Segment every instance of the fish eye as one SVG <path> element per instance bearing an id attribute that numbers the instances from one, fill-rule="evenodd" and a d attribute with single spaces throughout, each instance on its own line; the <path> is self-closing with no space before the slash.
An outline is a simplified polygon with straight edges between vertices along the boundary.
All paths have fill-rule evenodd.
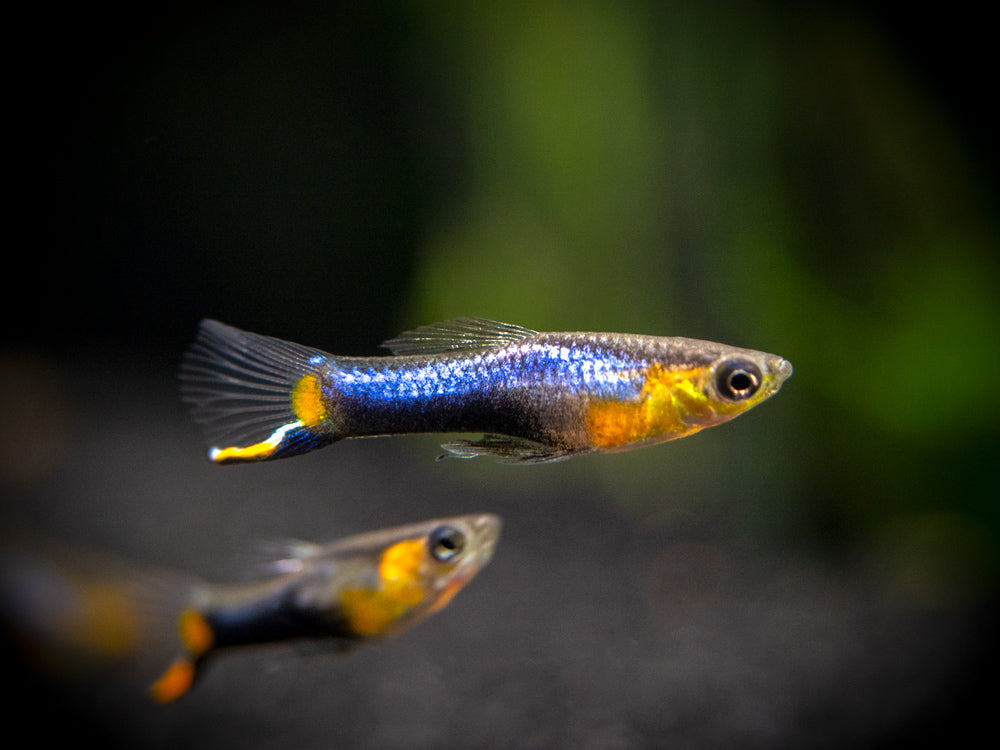
<path id="1" fill-rule="evenodd" d="M 743 360 L 733 360 L 723 364 L 717 371 L 715 384 L 720 395 L 727 400 L 740 401 L 749 398 L 755 394 L 761 385 L 762 377 L 760 369 L 751 362 Z"/>
<path id="2" fill-rule="evenodd" d="M 465 537 L 462 532 L 450 526 L 442 525 L 430 532 L 428 539 L 428 549 L 432 557 L 440 562 L 449 562 L 463 551 L 465 544 Z"/>

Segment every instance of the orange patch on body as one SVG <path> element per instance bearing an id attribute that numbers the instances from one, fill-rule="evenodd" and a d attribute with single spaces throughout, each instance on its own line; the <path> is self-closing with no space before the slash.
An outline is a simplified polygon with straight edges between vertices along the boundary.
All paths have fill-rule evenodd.
<path id="1" fill-rule="evenodd" d="M 292 410 L 298 420 L 307 427 L 316 427 L 327 419 L 327 411 L 323 401 L 320 380 L 314 375 L 304 375 L 292 389 L 291 398 Z"/>
<path id="2" fill-rule="evenodd" d="M 426 557 L 426 544 L 423 538 L 402 541 L 388 548 L 382 555 L 379 565 L 379 588 L 374 590 L 356 589 L 344 591 L 341 595 L 341 601 L 352 630 L 360 636 L 373 636 L 383 632 L 411 608 L 421 603 L 426 597 L 419 571 Z"/>
<path id="3" fill-rule="evenodd" d="M 703 425 L 685 420 L 685 417 L 705 418 L 711 416 L 712 408 L 697 383 L 704 377 L 703 367 L 683 370 L 671 370 L 658 365 L 648 367 L 643 386 L 637 399 L 629 402 L 609 400 L 595 401 L 590 404 L 586 417 L 586 425 L 595 446 L 602 448 L 611 448 L 657 437 L 668 439 L 681 437 L 700 430 Z"/>
<path id="4" fill-rule="evenodd" d="M 201 614 L 194 610 L 189 609 L 182 612 L 179 619 L 178 626 L 181 639 L 187 650 L 198 656 L 205 654 L 212 646 L 214 642 L 214 634 L 211 627 Z"/>
<path id="5" fill-rule="evenodd" d="M 341 601 L 352 631 L 357 635 L 367 637 L 378 635 L 384 631 L 402 613 L 402 609 L 394 602 L 387 598 L 379 591 L 374 591 L 357 589 L 343 592 L 341 596 Z"/>

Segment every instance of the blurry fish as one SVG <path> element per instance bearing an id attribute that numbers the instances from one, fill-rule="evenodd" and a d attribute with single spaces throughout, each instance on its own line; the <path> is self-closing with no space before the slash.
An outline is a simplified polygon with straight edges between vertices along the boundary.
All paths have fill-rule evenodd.
<path id="1" fill-rule="evenodd" d="M 779 356 L 695 339 L 610 333 L 540 333 L 519 326 L 476 318 L 462 318 L 419 328 L 382 344 L 396 356 L 374 357 L 337 356 L 279 339 L 247 332 L 206 319 L 181 365 L 181 392 L 215 444 L 208 456 L 215 463 L 260 461 L 298 455 L 345 438 L 436 432 L 485 433 L 481 439 L 445 443 L 445 456 L 468 458 L 489 454 L 507 462 L 548 462 L 593 452 L 614 452 L 679 438 L 730 420 L 773 395 L 792 372 L 791 364 Z"/>
<path id="2" fill-rule="evenodd" d="M 190 689 L 200 665 L 214 652 L 231 646 L 305 640 L 344 650 L 368 640 L 396 636 L 441 609 L 490 561 L 500 532 L 501 519 L 488 513 L 433 520 L 351 536 L 326 545 L 293 543 L 267 579 L 237 584 L 210 584 L 173 571 L 126 571 L 121 564 L 92 566 L 85 575 L 77 564 L 55 563 L 47 556 L 4 549 L 0 580 L 0 614 L 7 629 L 34 654 L 43 654 L 47 660 L 84 662 L 145 661 L 154 650 L 171 663 L 149 687 L 150 696 L 159 704 L 174 701 Z"/>
<path id="3" fill-rule="evenodd" d="M 143 588 L 134 570 L 115 557 L 74 548 L 20 528 L 13 534 L 5 527 L 0 544 L 0 621 L 4 634 L 19 655 L 32 666 L 65 677 L 84 676 L 116 666 L 139 653 L 150 625 L 137 605 Z"/>

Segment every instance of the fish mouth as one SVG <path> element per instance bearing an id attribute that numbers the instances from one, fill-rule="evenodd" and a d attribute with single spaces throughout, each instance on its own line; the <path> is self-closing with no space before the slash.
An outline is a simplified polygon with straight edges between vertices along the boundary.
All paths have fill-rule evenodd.
<path id="1" fill-rule="evenodd" d="M 470 522 L 474 535 L 475 555 L 476 565 L 480 567 L 486 564 L 492 558 L 502 527 L 502 518 L 493 514 L 483 514 L 476 517 Z"/>
<path id="2" fill-rule="evenodd" d="M 770 368 L 775 389 L 781 386 L 784 381 L 792 375 L 793 371 L 793 366 L 788 360 L 781 358 L 775 358 L 772 362 Z"/>

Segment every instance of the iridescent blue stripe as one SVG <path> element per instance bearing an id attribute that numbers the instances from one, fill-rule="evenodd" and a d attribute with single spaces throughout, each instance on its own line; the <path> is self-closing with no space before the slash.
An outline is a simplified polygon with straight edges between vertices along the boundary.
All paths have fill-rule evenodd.
<path id="1" fill-rule="evenodd" d="M 524 343 L 494 352 L 449 356 L 441 355 L 426 359 L 403 362 L 398 358 L 344 361 L 347 367 L 331 368 L 324 377 L 325 386 L 360 399 L 378 402 L 420 401 L 427 399 L 469 396 L 497 389 L 516 389 L 528 386 L 545 386 L 572 394 L 587 395 L 604 399 L 628 399 L 636 396 L 642 385 L 642 374 L 647 364 L 645 360 L 614 352 L 606 348 L 590 344 L 575 346 L 545 343 Z"/>

